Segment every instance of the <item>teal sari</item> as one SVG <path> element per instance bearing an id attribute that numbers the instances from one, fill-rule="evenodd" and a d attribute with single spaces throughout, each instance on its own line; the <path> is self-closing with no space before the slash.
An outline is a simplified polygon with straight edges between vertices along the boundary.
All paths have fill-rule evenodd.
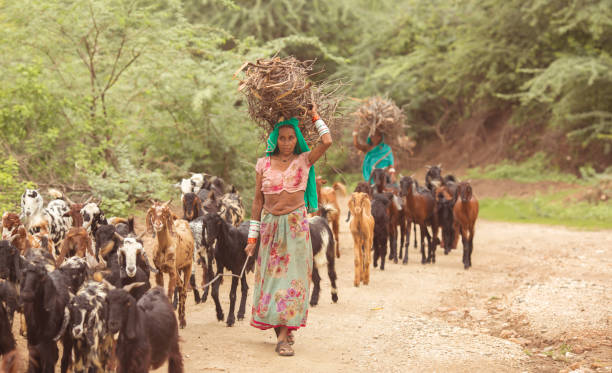
<path id="1" fill-rule="evenodd" d="M 374 168 L 384 168 L 390 166 L 394 164 L 394 159 L 393 154 L 389 145 L 385 144 L 383 139 L 380 143 L 367 153 L 366 153 L 363 164 L 362 171 L 363 176 L 366 182 L 370 182 L 370 177 L 372 172 Z M 370 138 L 368 138 L 369 145 L 371 142 Z"/>

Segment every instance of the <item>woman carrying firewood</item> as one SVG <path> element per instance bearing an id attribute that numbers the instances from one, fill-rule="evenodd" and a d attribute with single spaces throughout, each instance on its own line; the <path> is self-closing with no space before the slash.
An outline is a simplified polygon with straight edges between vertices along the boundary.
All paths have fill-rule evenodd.
<path id="1" fill-rule="evenodd" d="M 355 148 L 366 153 L 365 156 L 362 167 L 362 173 L 365 181 L 371 183 L 370 177 L 373 170 L 377 168 L 386 168 L 391 177 L 391 184 L 396 182 L 393 153 L 391 147 L 384 142 L 384 136 L 377 129 L 372 136 L 367 138 L 367 144 L 360 143 L 358 139 L 358 131 L 353 131 L 353 144 Z"/>
<path id="2" fill-rule="evenodd" d="M 255 193 L 253 204 L 247 245 L 245 250 L 249 256 L 253 254 L 261 231 L 260 244 L 256 266 L 251 325 L 262 330 L 274 329 L 277 336 L 276 352 L 282 356 L 294 356 L 293 344 L 295 340 L 292 331 L 305 326 L 307 317 L 313 259 L 307 213 L 316 210 L 318 206 L 314 169 L 313 165 L 333 143 L 328 127 L 319 116 L 315 103 L 309 113 L 320 138 L 320 143 L 310 150 L 299 127 L 299 119 L 293 118 L 276 123 L 267 140 L 266 156 L 258 159 L 256 166 Z"/>

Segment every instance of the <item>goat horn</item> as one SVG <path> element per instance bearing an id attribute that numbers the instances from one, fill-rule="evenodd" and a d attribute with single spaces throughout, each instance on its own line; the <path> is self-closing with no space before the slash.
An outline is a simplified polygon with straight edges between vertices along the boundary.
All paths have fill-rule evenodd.
<path id="1" fill-rule="evenodd" d="M 120 233 L 114 232 L 114 237 L 115 237 L 121 241 L 122 242 L 124 241 L 124 237 L 119 234 Z"/>
<path id="2" fill-rule="evenodd" d="M 70 319 L 70 313 L 67 307 L 64 307 L 64 314 L 63 319 L 59 333 L 52 339 L 56 342 L 64 335 Z"/>
<path id="3" fill-rule="evenodd" d="M 436 166 L 441 169 L 442 168 L 442 164 L 440 163 Z"/>
<path id="4" fill-rule="evenodd" d="M 92 201 L 93 200 L 93 196 L 91 196 L 84 202 L 82 203 L 85 205 Z"/>
<path id="5" fill-rule="evenodd" d="M 141 240 L 146 234 L 146 231 L 142 232 L 137 238 L 137 240 Z"/>
<path id="6" fill-rule="evenodd" d="M 18 233 L 16 234 L 15 234 L 9 237 L 8 241 L 12 243 L 19 235 L 19 233 Z"/>
<path id="7" fill-rule="evenodd" d="M 145 285 L 145 282 L 136 282 L 123 286 L 123 288 L 122 289 L 128 292 L 129 292 L 134 288 L 139 287 Z"/>
<path id="8" fill-rule="evenodd" d="M 74 205 L 75 204 L 66 194 L 62 193 L 62 195 L 70 205 Z"/>
<path id="9" fill-rule="evenodd" d="M 172 200 L 171 198 L 170 200 L 164 203 L 163 202 L 163 207 L 167 207 L 171 204 Z"/>

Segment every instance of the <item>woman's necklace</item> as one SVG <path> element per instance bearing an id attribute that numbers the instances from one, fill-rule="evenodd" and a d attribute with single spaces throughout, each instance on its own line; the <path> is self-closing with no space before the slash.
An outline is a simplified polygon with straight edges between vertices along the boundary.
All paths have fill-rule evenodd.
<path id="1" fill-rule="evenodd" d="M 293 156 L 289 156 L 289 158 L 285 159 L 281 159 L 282 162 L 288 162 L 292 157 Z M 280 159 L 280 156 L 279 157 Z"/>

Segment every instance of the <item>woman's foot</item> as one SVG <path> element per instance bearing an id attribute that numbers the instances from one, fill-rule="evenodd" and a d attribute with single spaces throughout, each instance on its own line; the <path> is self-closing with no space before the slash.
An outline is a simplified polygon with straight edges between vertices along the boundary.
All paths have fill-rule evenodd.
<path id="1" fill-rule="evenodd" d="M 279 356 L 292 356 L 294 355 L 294 351 L 291 346 L 286 340 L 282 340 L 277 343 L 275 351 L 277 352 Z"/>

